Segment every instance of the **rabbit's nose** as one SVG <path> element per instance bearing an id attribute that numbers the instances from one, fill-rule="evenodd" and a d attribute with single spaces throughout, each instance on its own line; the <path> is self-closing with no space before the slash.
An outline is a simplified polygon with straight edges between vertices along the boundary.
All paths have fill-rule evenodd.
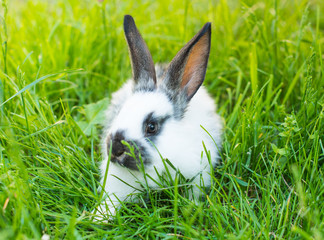
<path id="1" fill-rule="evenodd" d="M 112 154 L 117 157 L 121 156 L 125 151 L 124 146 L 121 142 L 113 142 L 112 150 Z"/>
<path id="2" fill-rule="evenodd" d="M 124 148 L 126 148 L 122 143 L 123 140 L 125 139 L 123 133 L 121 132 L 117 132 L 116 134 L 112 135 L 109 136 L 107 140 L 108 146 L 107 147 L 108 155 L 111 146 L 112 154 L 114 157 L 119 157 L 123 155 L 126 149 Z M 112 146 L 109 145 L 113 144 L 112 145 Z"/>

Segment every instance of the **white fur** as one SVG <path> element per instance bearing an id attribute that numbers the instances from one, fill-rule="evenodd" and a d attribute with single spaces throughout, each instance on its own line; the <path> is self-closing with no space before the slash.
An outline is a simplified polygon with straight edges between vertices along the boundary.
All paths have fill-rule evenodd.
<path id="1" fill-rule="evenodd" d="M 114 120 L 111 127 L 110 132 L 114 133 L 121 130 L 125 132 L 127 139 L 135 139 L 141 136 L 142 130 L 141 126 L 143 122 L 146 115 L 151 112 L 155 112 L 159 116 L 161 116 L 169 114 L 173 114 L 173 110 L 172 105 L 168 102 L 167 98 L 164 94 L 157 92 L 137 92 L 127 99 L 124 105 L 121 109 L 118 115 Z"/>
<path id="2" fill-rule="evenodd" d="M 110 107 L 107 112 L 107 120 L 108 124 L 104 133 L 102 142 L 103 160 L 100 167 L 102 177 L 101 184 L 103 184 L 108 162 L 107 145 L 106 139 L 109 134 L 114 133 L 119 130 L 123 130 L 129 139 L 135 139 L 141 142 L 152 156 L 152 164 L 145 168 L 145 172 L 152 177 L 156 178 L 155 168 L 161 173 L 165 170 L 158 152 L 159 151 L 163 157 L 169 159 L 176 168 L 188 179 L 200 174 L 203 178 L 205 186 L 210 186 L 210 177 L 209 173 L 210 167 L 208 160 L 204 151 L 202 141 L 210 152 L 213 166 L 215 165 L 219 158 L 218 148 L 221 148 L 222 121 L 216 113 L 215 105 L 213 100 L 208 94 L 204 87 L 200 87 L 196 94 L 192 98 L 182 119 L 178 120 L 174 118 L 169 119 L 163 128 L 162 132 L 156 139 L 155 145 L 158 151 L 143 137 L 142 128 L 142 124 L 145 116 L 152 112 L 160 116 L 173 114 L 173 106 L 165 94 L 157 89 L 153 92 L 138 92 L 132 93 L 133 81 L 129 80 L 120 90 L 113 94 Z M 140 171 L 133 171 L 119 165 L 111 162 L 108 168 L 108 174 L 104 191 L 108 195 L 99 208 L 100 218 L 106 215 L 113 216 L 120 203 L 118 201 L 124 201 L 130 193 L 137 192 L 140 187 L 140 182 L 144 182 L 144 177 Z M 201 177 L 196 177 L 193 183 L 199 185 Z M 116 176 L 135 188 L 129 187 L 114 176 Z M 202 126 L 212 135 L 213 139 L 200 127 Z M 149 181 L 150 188 L 156 187 L 153 181 Z M 199 194 L 198 188 L 195 188 L 195 195 Z"/>

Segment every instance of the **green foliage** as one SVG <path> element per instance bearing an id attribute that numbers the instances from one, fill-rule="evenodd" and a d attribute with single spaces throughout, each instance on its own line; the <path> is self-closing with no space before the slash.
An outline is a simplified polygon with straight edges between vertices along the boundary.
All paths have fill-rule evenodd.
<path id="1" fill-rule="evenodd" d="M 323 174 L 324 152 L 324 73 L 323 58 L 324 4 L 319 0 L 211 1 L 106 1 L 84 0 L 33 1 L 1 0 L 0 39 L 1 43 L 0 64 L 0 239 L 39 239 L 47 234 L 53 239 L 118 239 L 133 238 L 144 239 L 159 238 L 202 239 L 206 238 L 227 239 L 324 239 L 324 178 Z M 100 124 L 111 93 L 119 88 L 132 74 L 122 27 L 123 14 L 132 14 L 156 62 L 166 62 L 208 21 L 212 21 L 212 46 L 205 84 L 218 106 L 218 112 L 226 121 L 222 151 L 222 164 L 215 169 L 212 188 L 197 206 L 187 199 L 190 192 L 187 182 L 180 174 L 173 180 L 161 175 L 161 191 L 148 190 L 138 196 L 139 203 L 124 203 L 115 220 L 107 223 L 93 223 L 91 212 L 98 203 L 98 163 L 100 159 Z"/>

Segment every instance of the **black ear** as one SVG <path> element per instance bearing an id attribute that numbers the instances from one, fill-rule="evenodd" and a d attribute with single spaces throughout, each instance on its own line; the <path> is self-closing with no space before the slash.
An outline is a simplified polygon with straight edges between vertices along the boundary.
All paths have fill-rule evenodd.
<path id="1" fill-rule="evenodd" d="M 188 101 L 192 98 L 199 88 L 203 82 L 205 77 L 209 55 L 210 50 L 211 32 L 211 23 L 206 23 L 200 31 L 180 50 L 171 62 L 167 68 L 165 76 L 162 83 L 161 83 L 164 88 L 166 88 L 167 92 L 171 93 L 175 95 L 180 93 L 180 92 L 184 91 Z"/>
<path id="2" fill-rule="evenodd" d="M 133 78 L 136 84 L 145 89 L 155 87 L 156 81 L 156 77 L 154 65 L 152 57 L 145 42 L 144 41 L 136 26 L 133 18 L 129 15 L 124 15 L 124 30 L 126 39 L 128 44 L 133 74 Z"/>

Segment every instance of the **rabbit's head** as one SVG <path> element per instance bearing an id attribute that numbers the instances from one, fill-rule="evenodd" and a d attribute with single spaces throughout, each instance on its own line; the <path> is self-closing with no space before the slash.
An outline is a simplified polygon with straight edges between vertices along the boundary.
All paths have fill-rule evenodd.
<path id="1" fill-rule="evenodd" d="M 197 136 L 184 136 L 185 130 L 181 128 L 183 124 L 178 124 L 186 117 L 187 107 L 204 80 L 207 66 L 210 48 L 211 30 L 211 23 L 206 23 L 202 28 L 177 54 L 171 62 L 166 68 L 160 78 L 157 78 L 152 57 L 131 16 L 126 15 L 124 19 L 124 30 L 129 49 L 133 76 L 131 93 L 115 112 L 104 137 L 105 143 L 104 149 L 107 153 L 111 150 L 111 161 L 119 164 L 132 170 L 138 170 L 139 158 L 139 154 L 144 166 L 153 165 L 156 158 L 160 158 L 157 152 L 162 145 L 170 144 L 170 151 L 174 151 L 173 141 L 180 141 Z M 168 157 L 168 153 L 161 152 L 162 155 Z M 173 140 L 170 140 L 170 135 L 174 135 Z M 130 148 L 133 149 L 133 154 L 130 154 Z M 169 138 L 165 136 L 169 133 Z"/>

